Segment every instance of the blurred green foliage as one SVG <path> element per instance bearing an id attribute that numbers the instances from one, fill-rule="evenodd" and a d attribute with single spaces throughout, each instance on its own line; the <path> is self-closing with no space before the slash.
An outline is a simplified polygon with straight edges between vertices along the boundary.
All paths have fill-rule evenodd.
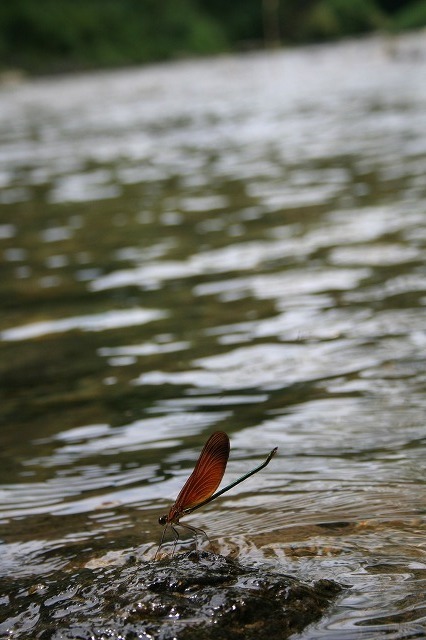
<path id="1" fill-rule="evenodd" d="M 211 20 L 190 0 L 36 0 L 15 0 L 11 2 L 0 2 L 0 65 L 23 68 L 31 72 L 40 70 L 49 71 L 106 66 L 116 66 L 165 59 L 191 53 L 196 54 L 213 53 L 224 49 L 227 45 L 222 29 Z"/>
<path id="2" fill-rule="evenodd" d="M 274 0 L 189 0 L 12 0 L 1 0 L 0 5 L 0 69 L 17 68 L 36 73 L 134 64 L 180 56 L 217 53 L 221 51 L 263 46 L 265 21 L 274 21 L 282 44 L 318 41 L 356 34 L 382 28 L 396 29 L 420 27 L 426 25 L 426 0 Z"/>
<path id="3" fill-rule="evenodd" d="M 398 14 L 394 22 L 393 26 L 395 30 L 412 29 L 426 25 L 426 0 L 419 0 L 416 2 L 408 2 Z"/>
<path id="4" fill-rule="evenodd" d="M 373 0 L 329 0 L 320 0 L 313 8 L 303 26 L 303 33 L 304 39 L 311 39 L 321 40 L 341 37 L 379 29 L 386 26 L 386 16 Z"/>

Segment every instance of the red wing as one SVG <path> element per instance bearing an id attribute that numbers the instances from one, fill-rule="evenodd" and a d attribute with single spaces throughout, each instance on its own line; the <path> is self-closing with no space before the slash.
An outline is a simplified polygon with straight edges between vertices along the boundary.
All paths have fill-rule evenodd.
<path id="1" fill-rule="evenodd" d="M 224 474 L 229 455 L 230 447 L 229 439 L 226 433 L 222 432 L 215 432 L 210 437 L 203 448 L 198 460 L 193 471 L 180 492 L 173 506 L 178 512 L 191 508 L 202 502 L 211 496 L 215 492 L 219 485 Z"/>

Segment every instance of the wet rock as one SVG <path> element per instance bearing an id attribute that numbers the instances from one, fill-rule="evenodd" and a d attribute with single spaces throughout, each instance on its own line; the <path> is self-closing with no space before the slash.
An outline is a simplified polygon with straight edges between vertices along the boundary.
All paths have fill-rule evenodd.
<path id="1" fill-rule="evenodd" d="M 42 640 L 144 639 L 179 640 L 240 640 L 285 639 L 320 617 L 341 589 L 336 583 L 328 580 L 321 580 L 313 584 L 305 584 L 291 576 L 257 567 L 246 567 L 234 560 L 210 553 L 193 551 L 155 562 L 138 564 L 130 559 L 126 565 L 119 567 L 104 567 L 94 571 L 82 570 L 71 576 L 57 576 L 57 580 L 46 583 L 9 586 L 8 593 L 3 590 L 3 609 L 6 613 L 6 621 L 0 624 L 0 637 L 9 633 L 15 638 L 38 638 Z"/>

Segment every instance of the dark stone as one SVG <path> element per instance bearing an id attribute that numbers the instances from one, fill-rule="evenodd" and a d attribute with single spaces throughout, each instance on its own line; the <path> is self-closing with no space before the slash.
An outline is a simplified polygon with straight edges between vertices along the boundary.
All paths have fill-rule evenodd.
<path id="1" fill-rule="evenodd" d="M 6 608 L 6 623 L 0 623 L 0 634 L 10 631 L 15 639 L 32 637 L 42 640 L 101 640 L 116 639 L 201 640 L 271 640 L 275 638 L 285 639 L 320 617 L 342 588 L 334 582 L 325 579 L 312 584 L 306 584 L 289 575 L 258 567 L 246 567 L 234 560 L 210 553 L 193 551 L 155 562 L 149 562 L 137 565 L 130 561 L 121 567 L 105 567 L 92 571 L 85 569 L 70 576 L 60 575 L 57 580 L 42 584 L 14 587 L 9 585 Z"/>

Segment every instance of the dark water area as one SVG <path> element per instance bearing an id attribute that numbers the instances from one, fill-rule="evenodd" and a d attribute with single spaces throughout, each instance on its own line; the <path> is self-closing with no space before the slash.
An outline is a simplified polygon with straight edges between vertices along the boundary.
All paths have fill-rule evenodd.
<path id="1" fill-rule="evenodd" d="M 217 429 L 229 433 L 232 451 L 224 482 L 230 482 L 258 464 L 275 445 L 279 453 L 265 469 L 186 520 L 208 531 L 213 551 L 280 570 L 305 581 L 332 580 L 345 587 L 326 615 L 303 631 L 297 638 L 394 639 L 426 637 L 426 498 L 425 475 L 426 431 L 426 36 L 422 33 L 394 40 L 377 38 L 328 46 L 154 66 L 139 69 L 33 81 L 0 88 L 0 572 L 0 637 L 33 638 L 40 614 L 29 594 L 55 584 L 56 577 L 117 565 L 131 552 L 142 563 L 152 561 L 161 532 L 157 519 L 172 504 L 208 436 Z M 15 616 L 8 615 L 11 591 L 19 600 Z"/>

